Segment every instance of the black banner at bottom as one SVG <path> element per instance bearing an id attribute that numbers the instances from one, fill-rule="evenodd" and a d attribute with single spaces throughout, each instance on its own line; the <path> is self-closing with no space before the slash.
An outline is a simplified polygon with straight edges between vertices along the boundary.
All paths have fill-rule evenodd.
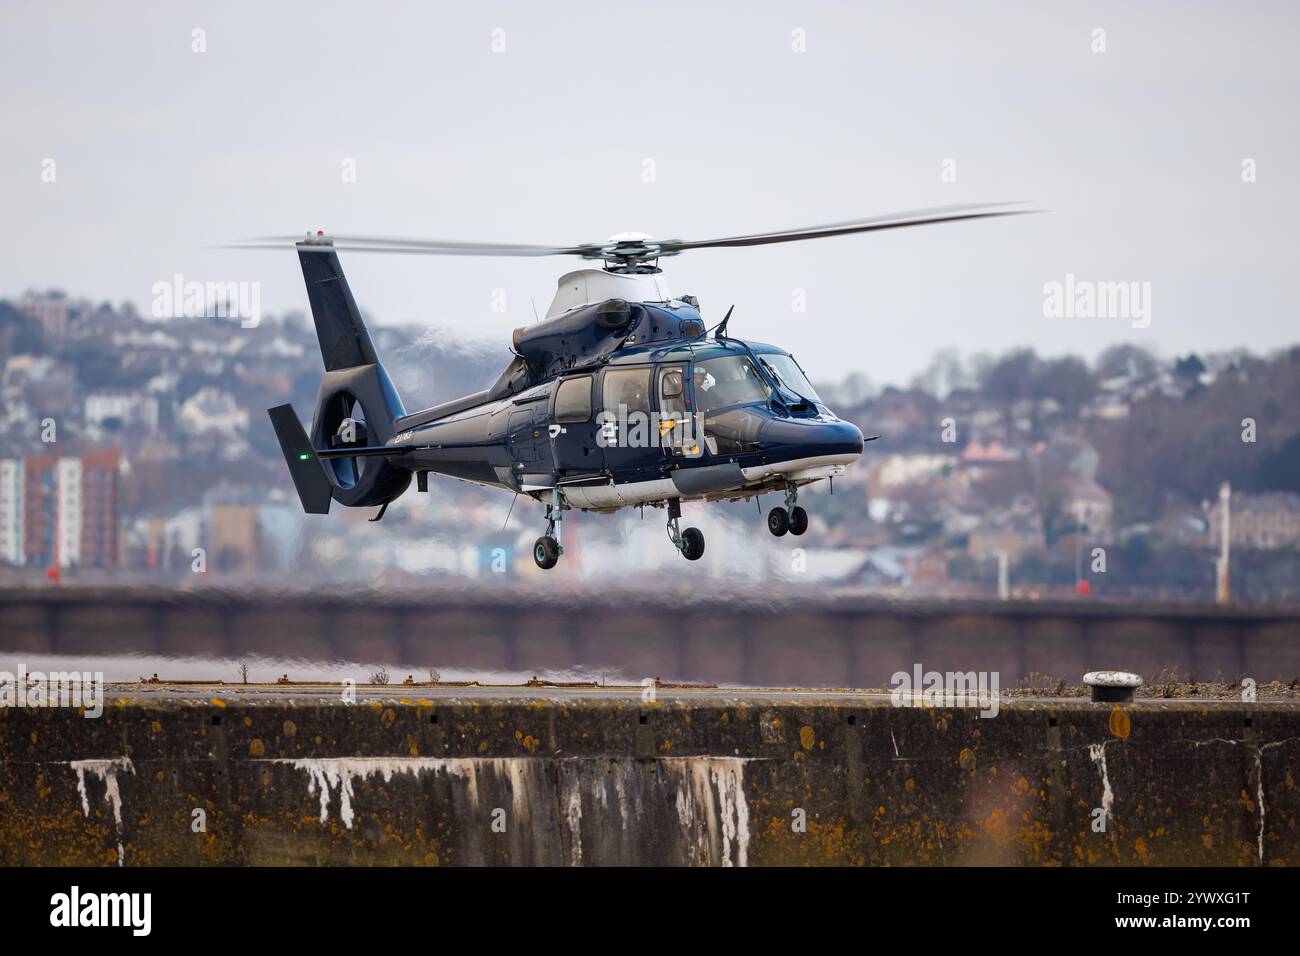
<path id="1" fill-rule="evenodd" d="M 0 869 L 0 911 L 9 930 L 129 941 L 150 939 L 190 943 L 230 932 L 251 933 L 260 942 L 373 944 L 390 933 L 471 926 L 508 932 L 525 928 L 562 932 L 607 928 L 614 932 L 643 928 L 647 920 L 662 924 L 665 932 L 679 933 L 683 923 L 734 935 L 766 935 L 777 917 L 864 920 L 882 929 L 897 920 L 900 929 L 968 934 L 971 927 L 1075 933 L 1173 931 L 1227 941 L 1240 930 L 1291 928 L 1296 924 L 1292 903 L 1300 884 L 1289 870 L 1163 869 L 960 869 L 669 870 L 385 869 Z M 932 911 L 934 923 L 916 924 Z"/>

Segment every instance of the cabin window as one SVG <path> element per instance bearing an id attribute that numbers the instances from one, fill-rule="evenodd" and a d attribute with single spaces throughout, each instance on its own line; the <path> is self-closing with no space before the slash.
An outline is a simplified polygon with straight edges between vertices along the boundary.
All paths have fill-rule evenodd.
<path id="1" fill-rule="evenodd" d="M 604 374 L 603 387 L 603 408 L 605 412 L 614 415 L 637 412 L 649 415 L 650 409 L 650 368 L 631 368 L 629 369 L 607 369 Z"/>
<path id="2" fill-rule="evenodd" d="M 556 423 L 580 423 L 590 421 L 592 412 L 592 376 L 583 376 L 563 380 L 556 391 L 554 419 Z"/>

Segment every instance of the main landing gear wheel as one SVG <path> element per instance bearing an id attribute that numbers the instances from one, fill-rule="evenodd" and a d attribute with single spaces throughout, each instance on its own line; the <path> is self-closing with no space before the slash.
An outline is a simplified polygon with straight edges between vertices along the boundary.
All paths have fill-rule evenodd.
<path id="1" fill-rule="evenodd" d="M 681 553 L 688 560 L 694 561 L 702 557 L 705 549 L 705 541 L 704 536 L 698 528 L 690 527 L 681 532 Z"/>
<path id="2" fill-rule="evenodd" d="M 552 489 L 551 498 L 546 510 L 547 524 L 546 533 L 535 542 L 533 553 L 535 561 L 539 568 L 546 570 L 553 568 L 557 563 L 564 550 L 561 544 L 562 534 L 563 512 L 571 508 L 558 489 Z"/>
<path id="3" fill-rule="evenodd" d="M 547 535 L 538 538 L 534 546 L 533 555 L 536 563 L 541 569 L 546 570 L 553 568 L 558 562 L 560 555 L 560 547 L 555 538 Z"/>
<path id="4" fill-rule="evenodd" d="M 789 513 L 789 532 L 794 535 L 798 536 L 804 534 L 808 527 L 808 516 L 806 510 L 799 506 L 795 506 Z"/>
<path id="5" fill-rule="evenodd" d="M 705 548 L 705 541 L 703 533 L 697 528 L 691 527 L 684 530 L 679 530 L 679 523 L 681 515 L 680 506 L 680 499 L 669 499 L 667 503 L 668 515 L 667 530 L 669 537 L 673 544 L 687 560 L 696 561 L 703 555 Z"/>
<path id="6" fill-rule="evenodd" d="M 780 537 L 785 535 L 791 528 L 791 521 L 790 516 L 784 507 L 779 507 L 772 508 L 767 517 L 767 523 L 769 531 L 775 536 Z"/>

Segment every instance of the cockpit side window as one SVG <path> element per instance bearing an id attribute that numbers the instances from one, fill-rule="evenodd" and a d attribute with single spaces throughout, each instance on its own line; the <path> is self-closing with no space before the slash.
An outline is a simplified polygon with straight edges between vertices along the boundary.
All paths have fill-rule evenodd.
<path id="1" fill-rule="evenodd" d="M 707 360 L 696 364 L 694 371 L 694 388 L 698 411 L 706 414 L 714 410 L 739 404 L 766 401 L 770 396 L 769 387 L 748 357 L 737 355 Z"/>
<path id="2" fill-rule="evenodd" d="M 684 371 L 682 366 L 674 366 L 660 370 L 660 409 L 664 414 L 674 416 L 684 416 L 686 411 Z"/>

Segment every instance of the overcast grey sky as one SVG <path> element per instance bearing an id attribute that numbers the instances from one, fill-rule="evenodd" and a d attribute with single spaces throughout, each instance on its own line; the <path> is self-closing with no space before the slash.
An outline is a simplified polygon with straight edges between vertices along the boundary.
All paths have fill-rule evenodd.
<path id="1" fill-rule="evenodd" d="M 1168 353 L 1242 346 L 1260 350 L 1300 340 L 1292 286 L 1297 272 L 1300 6 L 1293 3 L 1123 3 L 977 4 L 749 2 L 562 3 L 72 3 L 4 1 L 0 23 L 0 296 L 48 286 L 148 309 L 153 283 L 171 278 L 260 281 L 263 311 L 306 307 L 295 256 L 211 249 L 230 238 L 312 229 L 470 240 L 570 243 L 637 229 L 662 238 L 701 238 L 960 202 L 1032 199 L 1051 214 L 739 250 L 704 250 L 663 262 L 674 290 L 696 294 L 712 320 L 734 303 L 733 333 L 790 347 L 815 379 L 861 371 L 877 382 L 905 382 L 940 347 L 996 352 L 1015 345 L 1091 356 L 1113 341 L 1135 341 Z M 510 330 L 545 308 L 570 260 L 344 256 L 354 292 L 373 322 L 420 321 L 507 347 Z M 1127 319 L 1045 319 L 1043 285 L 1070 274 L 1086 280 L 1151 282 L 1151 327 L 1135 330 Z M 792 312 L 793 289 L 806 290 L 806 313 Z M 1245 158 L 1256 161 L 1257 182 L 1242 183 Z M 954 159 L 957 182 L 942 182 L 943 160 Z M 496 288 L 506 290 L 506 313 L 491 310 Z M 57 180 L 42 183 L 43 160 L 53 158 Z M 205 30 L 206 52 L 192 52 L 195 28 Z M 355 160 L 356 182 L 343 182 L 343 160 Z M 1105 53 L 1093 52 L 1096 29 L 1105 30 Z M 645 159 L 654 160 L 655 182 L 644 182 Z"/>

